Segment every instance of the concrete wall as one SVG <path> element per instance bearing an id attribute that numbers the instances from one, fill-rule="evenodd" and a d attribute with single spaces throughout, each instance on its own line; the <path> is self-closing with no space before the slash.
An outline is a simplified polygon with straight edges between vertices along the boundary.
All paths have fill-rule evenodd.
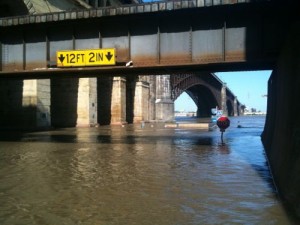
<path id="1" fill-rule="evenodd" d="M 299 115 L 300 109 L 300 49 L 300 23 L 293 25 L 290 31 L 278 62 L 277 68 L 273 72 L 269 80 L 268 107 L 268 114 L 265 129 L 262 135 L 262 139 L 265 146 L 270 165 L 276 184 L 283 199 L 292 210 L 300 217 L 300 119 Z"/>

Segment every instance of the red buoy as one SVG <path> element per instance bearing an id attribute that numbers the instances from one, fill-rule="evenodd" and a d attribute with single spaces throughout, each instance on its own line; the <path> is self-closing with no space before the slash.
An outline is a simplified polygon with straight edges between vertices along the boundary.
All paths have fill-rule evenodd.
<path id="1" fill-rule="evenodd" d="M 221 132 L 225 132 L 225 128 L 226 130 L 230 125 L 230 119 L 229 121 L 228 117 L 224 116 L 221 116 L 217 121 L 217 126 L 219 127 Z"/>
<path id="2" fill-rule="evenodd" d="M 225 132 L 225 128 L 226 130 L 230 125 L 230 119 L 229 121 L 228 117 L 224 116 L 221 116 L 217 121 L 217 125 L 220 129 L 221 133 L 221 140 L 222 144 L 224 144 L 223 137 L 223 133 Z"/>

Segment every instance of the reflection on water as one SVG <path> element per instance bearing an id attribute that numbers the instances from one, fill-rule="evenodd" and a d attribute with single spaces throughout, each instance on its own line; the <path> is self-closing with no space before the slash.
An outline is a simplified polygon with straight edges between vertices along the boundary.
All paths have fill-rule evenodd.
<path id="1" fill-rule="evenodd" d="M 219 131 L 204 132 L 196 129 L 173 129 L 154 126 L 143 127 L 135 126 L 70 129 L 22 134 L 1 132 L 0 143 L 0 224 L 41 224 L 98 224 L 102 225 L 118 224 L 159 225 L 170 224 L 174 225 L 197 224 L 290 224 L 281 204 L 276 197 L 276 194 L 268 168 L 260 138 L 265 117 L 241 117 L 231 119 L 231 126 L 224 134 L 225 145 L 221 144 Z M 244 128 L 237 128 L 238 120 Z"/>

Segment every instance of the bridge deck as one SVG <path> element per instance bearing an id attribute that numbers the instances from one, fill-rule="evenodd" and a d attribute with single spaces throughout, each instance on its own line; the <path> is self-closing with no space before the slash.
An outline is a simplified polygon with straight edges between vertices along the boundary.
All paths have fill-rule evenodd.
<path id="1" fill-rule="evenodd" d="M 257 69 L 272 69 L 284 37 L 285 22 L 271 6 L 268 11 L 271 1 L 233 0 L 210 1 L 206 0 L 177 0 L 175 1 L 159 2 L 124 6 L 44 14 L 0 19 L 0 77 L 45 78 L 64 75 L 69 76 L 86 76 L 145 74 L 157 74 L 190 73 L 196 71 L 225 71 Z M 64 68 L 58 68 L 57 61 L 57 51 L 87 49 L 98 49 L 101 48 L 114 48 L 116 52 L 116 66 L 94 67 Z M 124 65 L 129 61 L 133 61 L 133 67 L 128 68 Z"/>

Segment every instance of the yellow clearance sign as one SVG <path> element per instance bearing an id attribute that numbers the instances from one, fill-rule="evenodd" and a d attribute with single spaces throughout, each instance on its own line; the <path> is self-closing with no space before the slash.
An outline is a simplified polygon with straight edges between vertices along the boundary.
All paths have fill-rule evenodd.
<path id="1" fill-rule="evenodd" d="M 60 67 L 74 67 L 93 66 L 110 65 L 114 65 L 116 64 L 116 60 L 115 49 L 111 48 L 113 49 L 101 49 L 79 50 L 69 50 L 57 51 L 56 55 L 57 61 L 57 66 Z"/>

